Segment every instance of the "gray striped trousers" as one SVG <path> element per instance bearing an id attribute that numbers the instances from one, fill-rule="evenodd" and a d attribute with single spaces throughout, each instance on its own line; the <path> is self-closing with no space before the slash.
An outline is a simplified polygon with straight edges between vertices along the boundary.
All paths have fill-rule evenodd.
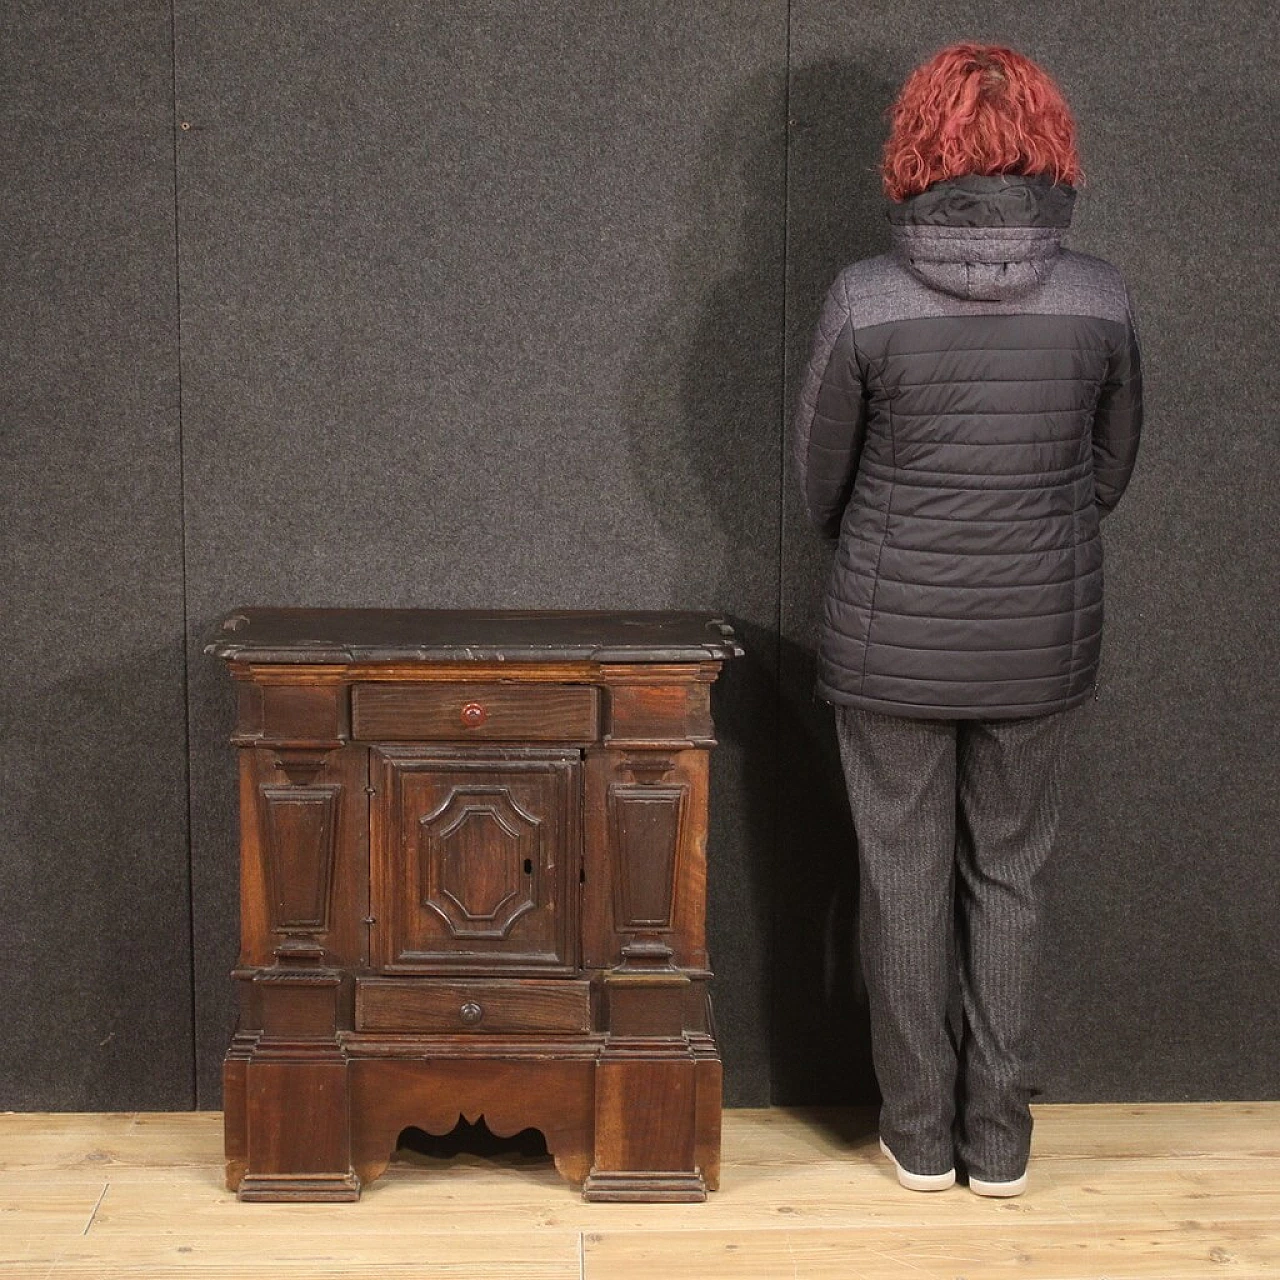
<path id="1" fill-rule="evenodd" d="M 1029 1106 L 1035 982 L 1042 944 L 1044 873 L 1057 831 L 1067 742 L 1085 705 L 1032 718 L 980 720 L 917 720 L 837 706 L 835 725 L 858 844 L 860 952 L 870 1005 L 873 1061 L 882 1096 L 880 1134 L 902 1166 L 919 1173 L 941 1173 L 955 1164 L 981 1178 L 999 1181 L 1021 1176 L 1029 1157 L 1032 1123 Z"/>

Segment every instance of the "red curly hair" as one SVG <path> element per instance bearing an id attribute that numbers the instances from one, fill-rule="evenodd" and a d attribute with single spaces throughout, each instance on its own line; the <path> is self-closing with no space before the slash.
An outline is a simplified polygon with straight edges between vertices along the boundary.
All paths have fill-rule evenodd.
<path id="1" fill-rule="evenodd" d="M 892 129 L 884 149 L 881 171 L 885 193 L 893 201 L 904 201 L 939 180 L 969 174 L 1048 174 L 1054 181 L 1080 186 L 1083 177 L 1076 145 L 1074 118 L 1059 88 L 1047 72 L 1025 56 L 1007 47 L 960 42 L 942 50 L 910 73 L 888 113 Z"/>

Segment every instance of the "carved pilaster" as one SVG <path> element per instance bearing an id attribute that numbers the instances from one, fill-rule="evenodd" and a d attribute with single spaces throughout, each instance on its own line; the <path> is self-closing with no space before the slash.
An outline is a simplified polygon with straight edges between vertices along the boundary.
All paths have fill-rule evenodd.
<path id="1" fill-rule="evenodd" d="M 703 895 L 705 890 L 705 834 L 701 824 L 688 821 L 706 798 L 707 754 L 697 748 L 684 750 L 598 749 L 587 752 L 586 787 L 586 894 L 591 908 L 584 913 L 588 963 L 597 967 L 649 968 L 667 965 L 703 970 L 706 965 Z"/>
<path id="2" fill-rule="evenodd" d="M 340 748 L 259 746 L 241 751 L 242 870 L 241 899 L 242 943 L 241 965 L 251 968 L 278 965 L 313 967 L 335 962 L 360 963 L 367 956 L 368 847 L 367 748 L 351 745 Z"/>
<path id="3" fill-rule="evenodd" d="M 294 785 L 292 775 L 289 785 L 261 784 L 258 789 L 263 835 L 271 931 L 284 937 L 275 948 L 275 955 L 284 962 L 320 963 L 325 952 L 320 938 L 329 931 L 340 786 L 333 784 Z M 301 768 L 294 762 L 294 775 L 312 779 L 323 766 L 323 753 L 318 753 Z"/>
<path id="4" fill-rule="evenodd" d="M 670 785 L 640 777 L 636 782 L 611 782 L 607 795 L 610 833 L 615 862 L 615 919 L 617 928 L 631 932 L 667 933 L 671 930 L 677 856 L 688 785 L 681 783 Z M 661 762 L 661 776 L 670 776 L 672 763 L 667 759 Z"/>

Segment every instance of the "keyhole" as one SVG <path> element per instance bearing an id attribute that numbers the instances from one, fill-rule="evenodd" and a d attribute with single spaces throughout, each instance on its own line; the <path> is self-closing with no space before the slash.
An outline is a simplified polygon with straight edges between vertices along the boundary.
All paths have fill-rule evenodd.
<path id="1" fill-rule="evenodd" d="M 524 861 L 524 873 L 531 876 L 533 868 L 531 859 L 526 858 Z"/>

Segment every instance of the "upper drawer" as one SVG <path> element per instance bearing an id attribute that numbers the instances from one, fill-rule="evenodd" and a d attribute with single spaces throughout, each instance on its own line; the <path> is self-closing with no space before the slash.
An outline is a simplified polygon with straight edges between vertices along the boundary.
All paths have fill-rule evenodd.
<path id="1" fill-rule="evenodd" d="M 596 688 L 585 685 L 554 685 L 434 682 L 413 683 L 369 682 L 355 684 L 352 689 L 352 733 L 357 739 L 392 741 L 437 740 L 470 741 L 589 742 L 598 737 L 598 701 Z"/>

